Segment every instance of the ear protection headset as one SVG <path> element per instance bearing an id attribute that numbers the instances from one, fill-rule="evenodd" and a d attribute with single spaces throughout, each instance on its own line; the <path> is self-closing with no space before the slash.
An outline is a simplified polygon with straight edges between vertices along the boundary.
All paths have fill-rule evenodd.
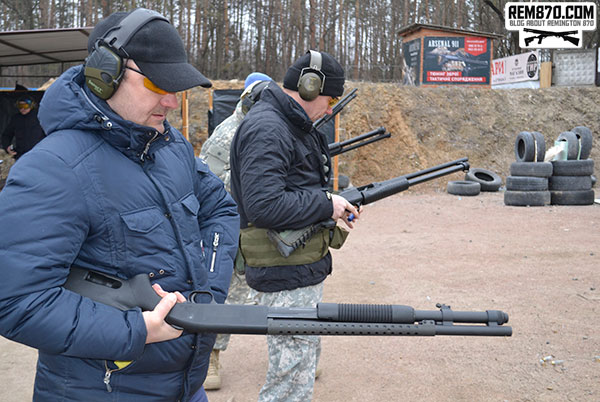
<path id="1" fill-rule="evenodd" d="M 311 101 L 317 98 L 322 93 L 325 81 L 325 76 L 321 70 L 322 62 L 322 57 L 321 53 L 310 49 L 310 59 L 309 66 L 302 69 L 297 85 L 299 94 L 302 99 L 307 101 Z"/>
<path id="2" fill-rule="evenodd" d="M 163 20 L 169 22 L 166 18 L 157 12 L 142 8 L 135 10 L 122 20 L 119 25 L 108 30 L 102 38 L 98 39 L 94 45 L 94 49 L 90 55 L 86 58 L 84 72 L 86 84 L 93 93 L 104 100 L 109 99 L 116 91 L 124 75 L 124 60 L 118 53 L 128 54 L 123 48 L 129 41 L 136 32 L 149 22 L 156 19 Z"/>

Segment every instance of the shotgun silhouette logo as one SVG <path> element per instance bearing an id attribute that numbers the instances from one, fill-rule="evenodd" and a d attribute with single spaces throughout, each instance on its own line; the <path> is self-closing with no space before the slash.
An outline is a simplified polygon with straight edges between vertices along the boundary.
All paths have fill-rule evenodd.
<path id="1" fill-rule="evenodd" d="M 558 32 L 539 30 L 524 28 L 523 31 L 529 33 L 536 34 L 533 36 L 531 36 L 524 39 L 525 45 L 529 46 L 534 39 L 538 39 L 538 44 L 542 44 L 542 41 L 546 38 L 554 36 L 559 37 L 566 41 L 571 43 L 576 46 L 578 46 L 580 41 L 579 38 L 570 36 L 568 35 L 576 35 L 579 33 L 576 30 L 563 32 Z"/>
<path id="2" fill-rule="evenodd" d="M 505 28 L 510 31 L 519 31 L 519 44 L 521 48 L 544 48 L 559 49 L 580 48 L 583 42 L 583 31 L 592 31 L 596 29 L 596 3 L 592 2 L 510 2 L 505 5 Z"/>

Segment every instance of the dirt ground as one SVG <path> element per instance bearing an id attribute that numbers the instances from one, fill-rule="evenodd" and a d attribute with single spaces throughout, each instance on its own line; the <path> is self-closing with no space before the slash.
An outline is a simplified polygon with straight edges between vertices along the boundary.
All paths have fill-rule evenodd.
<path id="1" fill-rule="evenodd" d="M 514 333 L 512 337 L 323 337 L 322 376 L 316 381 L 314 401 L 595 401 L 600 400 L 600 336 L 597 321 L 600 310 L 600 278 L 597 271 L 600 264 L 600 206 L 509 207 L 504 205 L 502 192 L 484 193 L 475 197 L 460 197 L 432 191 L 421 194 L 403 193 L 368 206 L 343 249 L 334 251 L 334 273 L 326 280 L 324 302 L 344 303 L 405 304 L 420 310 L 434 310 L 436 302 L 448 304 L 455 310 L 474 311 L 497 309 L 508 312 Z M 222 353 L 223 388 L 209 393 L 210 402 L 239 402 L 254 401 L 263 382 L 267 363 L 265 337 L 239 335 L 232 337 L 228 350 Z M 0 389 L 0 400 L 17 402 L 31 399 L 36 351 L 0 338 L 0 371 L 3 385 Z M 539 363 L 549 355 L 554 362 Z"/>
<path id="2" fill-rule="evenodd" d="M 436 302 L 448 304 L 455 310 L 476 311 L 496 308 L 508 312 L 514 336 L 505 338 L 459 337 L 323 337 L 322 374 L 316 383 L 313 401 L 600 401 L 600 332 L 596 321 L 600 310 L 600 230 L 600 205 L 585 206 L 505 207 L 502 191 L 471 197 L 457 197 L 445 193 L 446 181 L 463 179 L 458 173 L 419 186 L 366 207 L 363 216 L 342 250 L 334 251 L 334 273 L 326 280 L 324 301 L 342 303 L 406 304 L 421 310 L 434 310 Z M 600 154 L 599 90 L 595 88 L 563 88 L 499 91 L 453 88 L 409 88 L 388 84 L 349 83 L 348 88 L 359 87 L 358 97 L 342 112 L 341 140 L 384 126 L 392 133 L 392 138 L 340 156 L 340 171 L 349 176 L 355 186 L 382 180 L 467 156 L 472 166 L 493 170 L 505 178 L 514 156 L 514 139 L 520 131 L 542 131 L 549 147 L 560 133 L 582 124 L 594 131 L 593 159 Z M 229 349 L 222 354 L 223 388 L 209 393 L 210 402 L 254 402 L 266 371 L 267 360 L 264 336 L 233 336 Z M 36 351 L 0 338 L 0 401 L 31 400 Z M 206 91 L 192 93 L 190 130 L 192 140 L 198 148 L 206 137 Z M 214 82 L 217 88 L 240 87 L 240 82 Z M 179 127 L 177 115 L 170 118 Z"/>

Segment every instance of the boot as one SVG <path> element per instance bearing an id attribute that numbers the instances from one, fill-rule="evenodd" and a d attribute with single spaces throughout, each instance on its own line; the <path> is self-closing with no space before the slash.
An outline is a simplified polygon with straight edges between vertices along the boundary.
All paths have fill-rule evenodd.
<path id="1" fill-rule="evenodd" d="M 207 375 L 203 385 L 205 390 L 216 390 L 220 389 L 221 385 L 221 378 L 219 372 L 220 365 L 219 364 L 219 350 L 213 349 L 210 355 L 210 359 L 209 364 Z"/>

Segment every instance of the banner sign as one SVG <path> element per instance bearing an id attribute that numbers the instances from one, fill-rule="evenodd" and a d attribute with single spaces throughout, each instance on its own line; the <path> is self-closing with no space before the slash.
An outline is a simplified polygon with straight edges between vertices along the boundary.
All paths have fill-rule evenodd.
<path id="1" fill-rule="evenodd" d="M 592 2 L 510 2 L 505 5 L 504 13 L 505 17 L 505 29 L 513 31 L 519 31 L 519 47 L 524 48 L 560 48 L 565 49 L 582 47 L 582 30 L 596 30 L 596 4 Z"/>
<path id="2" fill-rule="evenodd" d="M 482 37 L 425 37 L 423 51 L 423 71 L 422 82 L 430 84 L 455 84 L 486 85 L 490 84 L 491 39 Z"/>
<path id="3" fill-rule="evenodd" d="M 535 50 L 530 52 L 508 57 L 496 59 L 492 60 L 492 68 L 491 70 L 492 76 L 491 85 L 497 85 L 525 81 L 535 81 L 539 80 L 539 68 L 538 64 L 539 58 L 539 51 Z"/>
<path id="4" fill-rule="evenodd" d="M 420 71 L 420 63 L 421 39 L 419 38 L 403 44 L 404 67 L 403 69 L 404 85 L 419 85 L 420 81 L 418 72 Z"/>

